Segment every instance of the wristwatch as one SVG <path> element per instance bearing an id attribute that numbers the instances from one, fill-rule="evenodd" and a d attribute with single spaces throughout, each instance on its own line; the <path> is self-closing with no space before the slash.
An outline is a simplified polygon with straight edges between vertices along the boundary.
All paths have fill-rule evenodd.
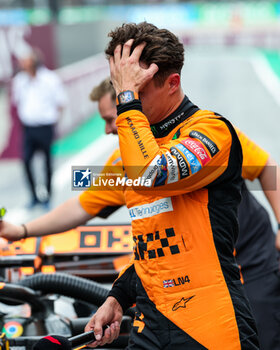
<path id="1" fill-rule="evenodd" d="M 130 102 L 136 99 L 138 100 L 139 98 L 138 93 L 134 92 L 130 90 L 125 90 L 127 91 L 124 91 L 119 94 L 118 95 L 116 100 L 117 104 L 118 105 L 122 105 Z"/>

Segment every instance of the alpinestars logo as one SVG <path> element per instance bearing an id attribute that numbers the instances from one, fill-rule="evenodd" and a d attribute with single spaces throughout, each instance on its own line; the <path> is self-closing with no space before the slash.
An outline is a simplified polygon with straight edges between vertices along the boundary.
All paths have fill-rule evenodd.
<path id="1" fill-rule="evenodd" d="M 196 296 L 194 294 L 193 296 L 186 298 L 183 297 L 182 299 L 173 305 L 172 310 L 173 311 L 175 311 L 179 309 L 180 308 L 186 308 L 186 304 L 194 297 Z"/>

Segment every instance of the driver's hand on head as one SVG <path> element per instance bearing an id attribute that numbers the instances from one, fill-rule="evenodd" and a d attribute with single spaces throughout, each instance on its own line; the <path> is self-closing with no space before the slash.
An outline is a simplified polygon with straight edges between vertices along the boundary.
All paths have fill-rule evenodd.
<path id="1" fill-rule="evenodd" d="M 1 219 L 0 224 L 0 237 L 7 239 L 9 241 L 16 241 L 22 239 L 24 235 L 24 228 L 20 225 L 15 225 L 10 223 L 6 221 L 2 221 Z"/>
<path id="2" fill-rule="evenodd" d="M 121 92 L 127 90 L 131 90 L 138 93 L 146 84 L 150 82 L 158 70 L 158 66 L 154 63 L 149 66 L 145 66 L 140 60 L 141 55 L 147 43 L 144 42 L 138 45 L 131 51 L 134 39 L 129 39 L 123 46 L 119 45 L 115 48 L 114 55 L 113 57 L 110 57 L 110 65 L 111 79 L 117 95 Z"/>
<path id="3" fill-rule="evenodd" d="M 120 330 L 120 326 L 123 314 L 122 308 L 118 302 L 114 297 L 109 296 L 103 304 L 92 317 L 88 323 L 85 328 L 85 332 L 94 331 L 96 339 L 97 340 L 87 346 L 95 348 L 95 347 L 109 343 L 118 338 Z M 102 327 L 107 325 L 108 326 L 105 330 L 103 335 L 103 331 Z"/>

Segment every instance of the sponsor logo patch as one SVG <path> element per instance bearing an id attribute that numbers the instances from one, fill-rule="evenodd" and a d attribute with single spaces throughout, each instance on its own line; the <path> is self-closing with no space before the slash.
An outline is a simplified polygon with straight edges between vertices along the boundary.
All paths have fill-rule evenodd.
<path id="1" fill-rule="evenodd" d="M 174 117 L 166 122 L 164 124 L 160 125 L 160 129 L 163 130 L 168 129 L 170 125 L 174 125 L 174 124 L 176 125 L 184 115 L 184 112 L 183 112 L 178 115 Z"/>
<path id="2" fill-rule="evenodd" d="M 132 119 L 128 117 L 126 117 L 127 124 L 128 124 L 134 137 L 137 141 L 139 147 L 142 154 L 145 159 L 148 158 L 149 158 L 149 156 L 145 147 L 141 139 L 140 140 L 140 136 L 138 132 L 138 131 L 134 125 Z"/>
<path id="3" fill-rule="evenodd" d="M 168 178 L 167 183 L 173 183 L 178 181 L 178 165 L 176 159 L 171 156 L 170 152 L 167 152 L 165 153 L 167 160 Z"/>
<path id="4" fill-rule="evenodd" d="M 189 168 L 187 163 L 184 158 L 181 154 L 175 147 L 171 147 L 171 149 L 170 150 L 172 155 L 174 155 L 177 159 L 178 166 L 180 175 L 181 180 L 182 179 L 189 176 L 190 174 Z"/>
<path id="5" fill-rule="evenodd" d="M 135 316 L 134 322 L 133 323 L 133 327 L 139 328 L 137 329 L 137 333 L 141 333 L 143 330 L 145 326 L 144 320 L 144 316 L 143 314 L 136 311 Z"/>
<path id="6" fill-rule="evenodd" d="M 212 157 L 219 152 L 219 149 L 215 143 L 205 135 L 202 133 L 198 131 L 194 130 L 192 130 L 189 134 L 190 137 L 195 138 L 202 142 L 209 151 Z"/>
<path id="7" fill-rule="evenodd" d="M 159 158 L 158 162 L 158 166 L 157 177 L 155 184 L 155 186 L 157 186 L 164 185 L 167 177 L 167 160 L 164 154 Z"/>
<path id="8" fill-rule="evenodd" d="M 181 132 L 179 128 L 176 133 L 174 135 L 172 139 L 173 140 L 175 140 L 179 138 L 181 133 Z"/>
<path id="9" fill-rule="evenodd" d="M 192 175 L 193 174 L 199 171 L 202 167 L 197 157 L 183 145 L 182 144 L 178 144 L 174 147 L 176 148 L 184 155 L 190 165 L 191 171 Z"/>
<path id="10" fill-rule="evenodd" d="M 203 166 L 211 160 L 204 147 L 200 141 L 195 140 L 191 138 L 188 138 L 181 141 L 181 143 L 186 147 L 199 158 Z"/>
<path id="11" fill-rule="evenodd" d="M 132 207 L 129 209 L 129 213 L 132 221 L 133 220 L 142 219 L 154 216 L 163 213 L 173 211 L 173 209 L 172 202 L 170 197 L 168 197 L 153 202 L 148 204 L 144 204 L 139 206 Z"/>
<path id="12" fill-rule="evenodd" d="M 173 305 L 172 310 L 173 311 L 175 311 L 179 309 L 180 308 L 186 308 L 186 304 L 194 297 L 196 296 L 194 294 L 193 296 L 186 298 L 184 298 L 184 297 Z"/>
<path id="13" fill-rule="evenodd" d="M 161 158 L 158 154 L 152 161 L 145 172 L 143 176 L 144 179 L 148 180 L 150 179 L 152 183 L 153 181 L 158 174 L 158 170 Z"/>

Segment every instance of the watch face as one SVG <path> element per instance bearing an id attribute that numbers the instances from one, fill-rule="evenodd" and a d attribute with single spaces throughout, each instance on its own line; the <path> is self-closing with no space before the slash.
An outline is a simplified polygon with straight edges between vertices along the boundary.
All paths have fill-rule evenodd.
<path id="1" fill-rule="evenodd" d="M 119 99 L 119 103 L 122 104 L 127 103 L 134 100 L 134 96 L 133 92 L 128 90 L 128 91 L 121 92 L 118 97 Z"/>

